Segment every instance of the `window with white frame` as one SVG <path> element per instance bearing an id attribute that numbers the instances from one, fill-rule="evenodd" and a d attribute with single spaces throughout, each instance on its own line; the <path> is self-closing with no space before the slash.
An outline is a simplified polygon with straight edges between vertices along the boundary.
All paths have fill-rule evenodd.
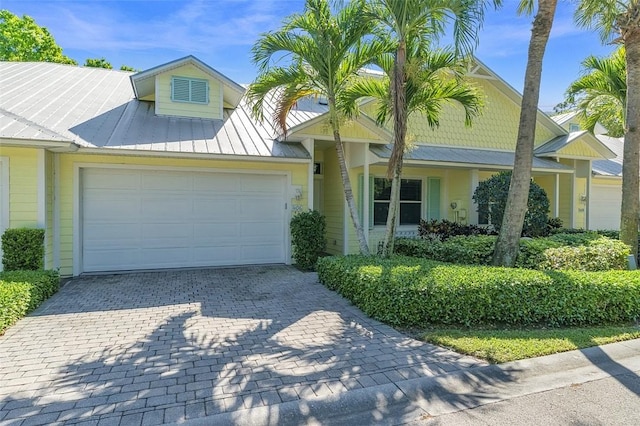
<path id="1" fill-rule="evenodd" d="M 198 79 L 183 77 L 172 77 L 171 84 L 171 101 L 203 104 L 207 104 L 209 101 L 209 89 L 207 80 Z"/>
<path id="2" fill-rule="evenodd" d="M 569 125 L 569 132 L 576 132 L 580 131 L 580 125 L 578 124 L 573 124 L 573 123 Z"/>
<path id="3" fill-rule="evenodd" d="M 400 194 L 399 225 L 417 225 L 420 223 L 422 208 L 422 180 L 416 179 L 402 179 L 401 182 Z M 391 184 L 390 180 L 383 178 L 374 178 L 374 186 L 373 191 L 374 195 L 373 218 L 374 225 L 386 225 L 390 202 Z"/>

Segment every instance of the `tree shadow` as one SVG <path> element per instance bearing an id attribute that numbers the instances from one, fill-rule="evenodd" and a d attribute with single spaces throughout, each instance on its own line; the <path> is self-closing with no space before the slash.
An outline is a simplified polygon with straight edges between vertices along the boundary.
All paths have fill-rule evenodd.
<path id="1" fill-rule="evenodd" d="M 485 365 L 475 359 L 405 337 L 391 328 L 369 318 L 342 298 L 318 283 L 315 274 L 305 274 L 287 266 L 222 270 L 196 270 L 82 278 L 71 283 L 34 314 L 36 322 L 67 321 L 69 330 L 91 317 L 95 323 L 88 335 L 102 343 L 70 357 L 48 372 L 50 381 L 34 386 L 15 385 L 15 391 L 0 397 L 0 421 L 28 417 L 34 421 L 126 421 L 130 424 L 176 422 L 207 416 L 215 416 L 230 423 L 242 424 L 251 413 L 259 413 L 271 423 L 299 423 L 325 417 L 328 423 L 353 414 L 353 403 L 362 410 L 359 419 L 370 423 L 424 413 L 424 402 L 444 401 L 457 406 L 480 405 L 485 399 L 481 393 L 461 393 L 425 388 L 418 380 L 457 371 L 460 380 L 475 388 L 479 382 L 498 385 L 512 381 L 511 371 L 495 374 L 464 373 L 464 368 Z"/>

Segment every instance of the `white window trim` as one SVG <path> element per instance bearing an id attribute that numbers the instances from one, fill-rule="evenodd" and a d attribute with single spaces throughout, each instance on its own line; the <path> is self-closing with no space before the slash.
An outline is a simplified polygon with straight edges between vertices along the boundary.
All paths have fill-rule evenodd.
<path id="1" fill-rule="evenodd" d="M 192 77 L 172 76 L 170 86 L 171 102 L 203 105 L 208 105 L 210 101 L 210 88 L 209 81 L 205 79 L 194 78 Z M 180 79 L 189 81 L 189 100 L 183 100 L 175 99 L 174 94 L 174 83 L 175 79 Z M 206 102 L 201 102 L 192 100 L 192 81 L 204 82 L 206 86 Z"/>
<path id="2" fill-rule="evenodd" d="M 421 220 L 425 216 L 427 207 L 426 196 L 426 189 L 425 185 L 426 177 L 414 177 L 406 176 L 401 178 L 401 180 L 415 180 L 421 182 L 421 190 L 420 188 L 421 198 L 420 202 L 411 200 L 407 201 L 400 201 L 400 203 L 409 203 L 420 204 L 420 216 Z M 396 216 L 396 225 L 397 229 L 414 229 L 419 224 L 400 224 L 400 218 L 399 213 Z M 374 207 L 376 202 L 391 202 L 388 200 L 375 200 L 375 194 L 372 187 L 372 194 Z M 371 221 L 375 223 L 375 208 L 371 213 Z M 373 176 L 375 185 L 375 179 L 387 179 L 386 177 L 378 176 Z M 373 227 L 384 227 L 387 225 L 374 224 Z"/>

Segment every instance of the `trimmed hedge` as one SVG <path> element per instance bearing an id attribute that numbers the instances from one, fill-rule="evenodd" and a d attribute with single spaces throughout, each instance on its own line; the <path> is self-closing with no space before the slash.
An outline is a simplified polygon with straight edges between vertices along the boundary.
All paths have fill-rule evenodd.
<path id="1" fill-rule="evenodd" d="M 317 260 L 323 253 L 326 247 L 326 221 L 324 216 L 316 210 L 311 210 L 296 214 L 291 220 L 290 225 L 293 250 L 293 257 L 297 265 L 304 270 L 313 270 Z"/>
<path id="2" fill-rule="evenodd" d="M 2 249 L 3 253 L 2 263 L 4 271 L 29 270 L 38 270 L 44 268 L 44 245 L 45 233 L 44 229 L 18 228 L 10 228 L 5 231 L 1 238 Z"/>
<path id="3" fill-rule="evenodd" d="M 55 271 L 8 271 L 6 272 L 0 272 L 0 334 L 3 334 L 4 330 L 35 309 L 45 300 L 55 293 L 59 287 L 59 274 Z"/>
<path id="4" fill-rule="evenodd" d="M 640 273 L 631 271 L 585 272 L 580 271 L 548 272 L 521 269 L 454 265 L 427 260 L 400 256 L 384 259 L 376 257 L 348 256 L 321 258 L 317 265 L 319 280 L 329 288 L 339 292 L 370 316 L 392 325 L 405 327 L 429 324 L 462 325 L 466 326 L 485 325 L 511 325 L 515 326 L 542 325 L 552 326 L 587 325 L 636 321 L 640 318 Z"/>
<path id="5" fill-rule="evenodd" d="M 595 233 L 584 233 L 582 234 L 557 234 L 551 237 L 530 239 L 524 237 L 520 241 L 519 255 L 516 260 L 516 267 L 520 268 L 546 270 L 572 270 L 600 271 L 613 269 L 626 270 L 628 265 L 627 260 L 630 250 L 624 243 L 601 236 Z M 477 265 L 491 265 L 496 236 L 459 236 L 450 238 L 443 242 L 437 240 L 397 238 L 394 249 L 397 254 L 458 264 Z"/>

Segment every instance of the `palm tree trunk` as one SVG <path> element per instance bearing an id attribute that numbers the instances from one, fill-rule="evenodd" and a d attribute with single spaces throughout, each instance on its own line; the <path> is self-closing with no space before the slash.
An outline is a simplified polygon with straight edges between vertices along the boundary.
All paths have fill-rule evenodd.
<path id="1" fill-rule="evenodd" d="M 542 68 L 542 62 L 553 21 L 557 0 L 539 0 L 538 5 L 538 10 L 533 23 L 532 33 L 529 46 L 517 140 L 514 164 L 506 206 L 501 227 L 495 249 L 493 260 L 493 265 L 514 267 L 519 248 L 519 242 L 523 227 L 529 194 L 534 148 L 540 84 Z"/>
<path id="2" fill-rule="evenodd" d="M 345 198 L 356 233 L 358 241 L 360 254 L 365 255 L 370 254 L 366 238 L 362 224 L 360 222 L 358 212 L 354 198 L 348 170 L 346 163 L 345 155 L 338 124 L 338 119 L 335 110 L 335 100 L 329 97 L 330 117 L 330 121 L 336 146 L 336 149 Z"/>
<path id="3" fill-rule="evenodd" d="M 386 226 L 385 239 L 384 239 L 382 255 L 387 258 L 393 253 L 394 245 L 394 240 L 400 196 L 401 176 L 407 129 L 407 123 L 408 117 L 406 99 L 405 81 L 406 43 L 404 40 L 400 40 L 398 46 L 394 63 L 394 68 L 392 85 L 394 128 L 394 142 L 387 173 L 392 180 L 389 209 Z"/>
<path id="4" fill-rule="evenodd" d="M 638 233 L 640 206 L 640 185 L 639 181 L 640 171 L 640 131 L 639 127 L 640 101 L 640 31 L 630 31 L 624 40 L 626 51 L 627 77 L 627 94 L 625 135 L 623 152 L 621 225 L 620 239 L 631 247 L 631 252 L 637 257 L 638 251 Z"/>

